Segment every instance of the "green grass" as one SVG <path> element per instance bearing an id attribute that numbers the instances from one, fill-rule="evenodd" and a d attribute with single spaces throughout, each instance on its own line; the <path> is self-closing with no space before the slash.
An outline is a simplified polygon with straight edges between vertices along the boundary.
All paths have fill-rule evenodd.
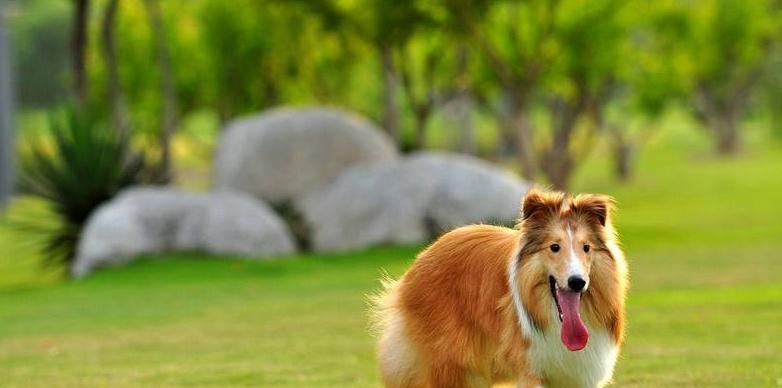
<path id="1" fill-rule="evenodd" d="M 25 239 L 0 224 L 0 386 L 140 386 L 155 385 L 321 387 L 378 386 L 373 355 L 373 340 L 367 333 L 364 295 L 375 289 L 382 269 L 399 276 L 410 262 L 418 247 L 388 248 L 336 255 L 296 257 L 269 262 L 232 261 L 182 255 L 145 259 L 126 268 L 104 271 L 77 282 L 59 283 L 36 274 L 33 253 Z M 618 387 L 687 386 L 782 386 L 782 206 L 782 148 L 751 142 L 748 152 L 733 160 L 715 159 L 699 133 L 673 130 L 655 137 L 640 156 L 638 174 L 631 184 L 619 185 L 610 177 L 607 162 L 597 152 L 576 177 L 575 186 L 578 191 L 595 191 L 613 194 L 619 203 L 618 223 L 631 268 L 632 285 L 628 306 L 628 337 L 615 376 Z"/>

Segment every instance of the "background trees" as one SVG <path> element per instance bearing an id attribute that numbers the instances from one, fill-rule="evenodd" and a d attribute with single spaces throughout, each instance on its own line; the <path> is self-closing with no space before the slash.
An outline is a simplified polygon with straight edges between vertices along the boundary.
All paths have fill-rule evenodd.
<path id="1" fill-rule="evenodd" d="M 11 197 L 14 178 L 13 174 L 14 136 L 12 129 L 12 90 L 10 69 L 11 65 L 8 55 L 11 51 L 10 44 L 10 38 L 6 26 L 4 11 L 0 6 L 0 215 L 4 211 L 6 203 Z"/>
<path id="2" fill-rule="evenodd" d="M 562 8 L 553 28 L 551 68 L 544 89 L 550 91 L 544 102 L 547 107 L 551 131 L 550 141 L 542 148 L 539 163 L 543 173 L 554 186 L 561 189 L 566 189 L 576 165 L 594 146 L 592 139 L 599 125 L 600 113 L 611 100 L 620 70 L 625 63 L 622 50 L 626 36 L 625 27 L 620 19 L 624 4 L 618 1 L 591 1 L 589 8 L 580 2 L 562 2 Z"/>
<path id="3" fill-rule="evenodd" d="M 530 121 L 535 97 L 542 79 L 550 69 L 552 58 L 552 36 L 560 2 L 538 1 L 525 2 L 515 1 L 499 1 L 487 7 L 487 12 L 478 25 L 472 20 L 478 12 L 471 12 L 462 19 L 471 25 L 470 31 L 486 62 L 493 71 L 503 105 L 504 124 L 501 133 L 501 145 L 510 145 L 517 155 L 522 175 L 529 179 L 535 179 L 538 172 L 538 163 L 536 156 L 534 130 Z"/>
<path id="4" fill-rule="evenodd" d="M 288 42 L 288 37 L 295 41 L 295 34 L 287 35 L 295 25 L 279 14 L 279 6 L 268 5 L 263 10 L 251 1 L 207 1 L 199 11 L 200 33 L 202 46 L 206 53 L 204 57 L 207 77 L 211 78 L 206 84 L 209 88 L 205 90 L 207 103 L 214 106 L 222 123 L 240 114 L 263 109 L 280 103 L 281 84 L 285 79 L 288 53 L 295 42 Z M 254 39 L 246 39 L 250 35 Z"/>
<path id="5" fill-rule="evenodd" d="M 680 74 L 691 106 L 696 116 L 713 134 L 717 152 L 721 154 L 735 154 L 741 145 L 741 120 L 748 108 L 755 91 L 765 76 L 772 76 L 775 71 L 766 67 L 771 53 L 778 44 L 778 36 L 782 14 L 782 6 L 777 1 L 760 1 L 750 2 L 731 0 L 700 1 L 696 4 L 682 4 L 682 12 L 687 18 L 681 43 L 673 47 L 677 54 L 689 57 L 688 64 Z"/>
<path id="6" fill-rule="evenodd" d="M 781 6 L 779 1 L 700 0 L 696 2 L 615 0 L 440 0 L 428 2 L 375 0 L 359 3 L 340 0 L 241 0 L 235 1 L 73 0 L 65 5 L 54 0 L 15 2 L 21 16 L 14 18 L 20 87 L 23 108 L 56 107 L 66 102 L 69 89 L 77 102 L 111 120 L 117 130 L 146 140 L 163 182 L 171 176 L 171 138 L 181 122 L 194 114 L 214 115 L 220 124 L 241 115 L 283 104 L 331 104 L 362 112 L 379 122 L 404 148 L 447 147 L 509 161 L 526 177 L 565 189 L 582 159 L 605 140 L 615 156 L 614 170 L 622 180 L 631 176 L 633 155 L 671 107 L 686 108 L 706 127 L 719 154 L 733 154 L 740 149 L 743 121 L 750 114 L 766 123 L 779 122 Z"/>
<path id="7" fill-rule="evenodd" d="M 88 44 L 88 34 L 87 30 L 90 13 L 90 0 L 73 0 L 74 6 L 73 22 L 71 41 L 71 47 L 72 55 L 71 64 L 73 68 L 73 87 L 75 99 L 78 103 L 83 103 L 87 96 L 87 82 L 86 51 Z"/>

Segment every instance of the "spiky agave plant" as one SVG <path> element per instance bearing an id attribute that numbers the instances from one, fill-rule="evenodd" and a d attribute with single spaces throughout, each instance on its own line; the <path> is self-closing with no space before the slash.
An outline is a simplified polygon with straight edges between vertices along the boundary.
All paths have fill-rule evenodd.
<path id="1" fill-rule="evenodd" d="M 121 189 L 138 182 L 142 176 L 144 164 L 141 155 L 131 152 L 128 141 L 110 128 L 94 118 L 73 109 L 68 109 L 50 116 L 48 128 L 44 135 L 29 141 L 25 151 L 21 153 L 19 181 L 21 192 L 44 199 L 59 219 L 55 225 L 36 229 L 45 234 L 44 256 L 46 264 L 67 265 L 74 259 L 77 244 L 82 228 L 89 216 L 99 205 L 113 197 Z M 34 220 L 28 220 L 27 225 L 34 225 L 52 225 L 38 223 Z"/>

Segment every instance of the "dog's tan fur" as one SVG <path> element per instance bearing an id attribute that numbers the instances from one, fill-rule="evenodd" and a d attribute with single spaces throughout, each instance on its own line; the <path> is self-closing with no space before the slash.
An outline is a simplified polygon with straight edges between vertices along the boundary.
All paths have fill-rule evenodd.
<path id="1" fill-rule="evenodd" d="M 516 284 L 524 310 L 536 327 L 544 331 L 551 325 L 560 325 L 551 310 L 556 308 L 550 293 L 548 279 L 550 275 L 558 279 L 565 276 L 562 259 L 547 249 L 553 240 L 567 245 L 563 233 L 572 231 L 571 240 L 592 246 L 591 252 L 578 256 L 589 273 L 589 289 L 582 295 L 581 314 L 588 325 L 604 331 L 618 349 L 623 337 L 626 266 L 612 227 L 610 217 L 612 202 L 608 197 L 593 195 L 568 196 L 555 192 L 530 191 L 523 201 L 521 223 L 514 229 L 483 225 L 466 226 L 447 233 L 418 255 L 412 266 L 397 282 L 388 281 L 385 289 L 376 299 L 375 314 L 380 335 L 378 356 L 381 375 L 386 387 L 478 387 L 511 380 L 522 386 L 537 386 L 551 383 L 545 369 L 533 364 L 532 349 L 536 337 L 520 329 L 521 314 L 514 303 L 510 284 Z M 509 269 L 515 265 L 516 279 L 509 280 Z M 558 341 L 544 346 L 564 346 Z"/>

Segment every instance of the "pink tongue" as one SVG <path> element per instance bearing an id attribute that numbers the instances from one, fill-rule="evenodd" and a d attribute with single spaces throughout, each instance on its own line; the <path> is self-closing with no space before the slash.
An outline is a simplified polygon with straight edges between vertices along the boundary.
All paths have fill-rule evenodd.
<path id="1" fill-rule="evenodd" d="M 580 293 L 565 291 L 557 288 L 557 298 L 562 310 L 563 319 L 561 331 L 561 339 L 564 345 L 571 351 L 577 351 L 583 349 L 587 343 L 589 335 L 588 331 L 581 319 L 579 312 L 580 302 Z"/>

